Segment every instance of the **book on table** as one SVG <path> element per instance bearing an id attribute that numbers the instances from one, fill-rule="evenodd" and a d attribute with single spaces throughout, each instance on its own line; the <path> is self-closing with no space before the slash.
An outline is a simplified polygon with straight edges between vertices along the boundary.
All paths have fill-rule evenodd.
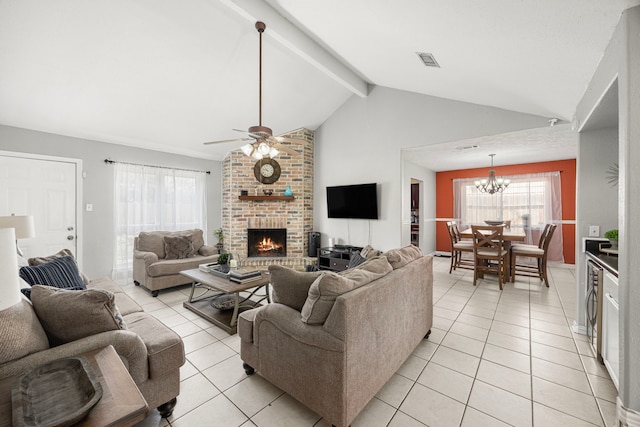
<path id="1" fill-rule="evenodd" d="M 229 280 L 235 283 L 242 284 L 250 283 L 251 282 L 258 281 L 262 279 L 262 275 L 255 275 L 250 277 L 244 278 L 238 278 L 231 276 L 230 275 Z"/>
<path id="2" fill-rule="evenodd" d="M 229 274 L 229 277 L 235 279 L 245 279 L 249 278 L 260 277 L 261 275 L 261 271 L 259 270 L 245 268 L 242 268 L 238 269 L 232 269 Z"/>

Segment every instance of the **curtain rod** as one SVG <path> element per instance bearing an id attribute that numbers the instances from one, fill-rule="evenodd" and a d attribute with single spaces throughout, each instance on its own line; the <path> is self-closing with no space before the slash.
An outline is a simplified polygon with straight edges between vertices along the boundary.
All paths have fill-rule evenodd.
<path id="1" fill-rule="evenodd" d="M 131 165 L 147 167 L 166 169 L 170 169 L 184 171 L 195 172 L 200 173 L 211 174 L 211 172 L 209 171 L 205 171 L 195 170 L 191 169 L 177 168 L 162 166 L 144 164 L 134 163 L 128 162 L 116 161 L 109 159 L 105 159 L 104 162 L 108 164 L 113 164 L 117 163 Z"/>

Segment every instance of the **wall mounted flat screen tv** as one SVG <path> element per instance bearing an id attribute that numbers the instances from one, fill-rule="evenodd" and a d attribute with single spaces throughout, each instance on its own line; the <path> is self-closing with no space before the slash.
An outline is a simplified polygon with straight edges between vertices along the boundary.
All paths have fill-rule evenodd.
<path id="1" fill-rule="evenodd" d="M 327 198 L 328 218 L 373 219 L 378 219 L 377 183 L 374 183 L 353 185 L 335 186 L 326 188 Z"/>

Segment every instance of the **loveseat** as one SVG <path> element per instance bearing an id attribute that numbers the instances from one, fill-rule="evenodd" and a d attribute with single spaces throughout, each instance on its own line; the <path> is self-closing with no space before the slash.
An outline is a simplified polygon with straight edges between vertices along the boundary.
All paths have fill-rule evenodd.
<path id="1" fill-rule="evenodd" d="M 240 315 L 238 331 L 241 339 L 241 355 L 247 375 L 257 371 L 260 375 L 320 415 L 331 424 L 342 427 L 348 426 L 402 365 L 423 339 L 428 337 L 432 323 L 432 295 L 433 277 L 431 256 L 423 256 L 419 249 L 410 245 L 367 260 L 362 264 L 344 272 L 299 272 L 278 266 L 269 266 L 274 303 L 244 312 Z"/>
<path id="2" fill-rule="evenodd" d="M 189 283 L 189 279 L 179 274 L 183 270 L 198 268 L 199 264 L 211 263 L 217 261 L 218 251 L 215 247 L 204 245 L 203 230 L 197 229 L 183 231 L 171 232 L 163 231 L 141 232 L 134 240 L 133 269 L 133 279 L 135 285 L 142 286 L 151 291 L 152 296 L 156 297 L 160 290 Z"/>
<path id="3" fill-rule="evenodd" d="M 185 362 L 183 342 L 177 334 L 154 317 L 147 313 L 114 282 L 106 277 L 85 283 L 87 289 L 71 290 L 48 286 L 34 286 L 29 289 L 31 301 L 24 297 L 22 301 L 0 312 L 0 379 L 24 374 L 38 366 L 57 359 L 76 356 L 82 353 L 112 345 L 147 402 L 149 408 L 157 407 L 162 417 L 170 416 L 176 403 L 176 398 L 180 391 L 180 368 Z"/>

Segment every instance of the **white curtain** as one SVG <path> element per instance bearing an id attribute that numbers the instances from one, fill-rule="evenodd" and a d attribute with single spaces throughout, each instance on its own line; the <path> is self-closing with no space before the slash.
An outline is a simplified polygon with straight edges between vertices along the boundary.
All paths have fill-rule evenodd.
<path id="1" fill-rule="evenodd" d="M 538 244 L 539 236 L 546 223 L 554 223 L 558 224 L 549 247 L 548 260 L 563 262 L 562 224 L 562 206 L 560 172 L 548 172 L 550 173 L 526 174 L 500 177 L 510 179 L 511 183 L 503 193 L 488 194 L 479 192 L 473 182 L 486 177 L 453 179 L 454 203 L 454 217 L 465 227 L 474 224 L 484 224 L 484 220 L 496 220 L 511 221 L 511 227 L 523 228 L 527 235 L 527 244 Z"/>
<path id="2" fill-rule="evenodd" d="M 142 231 L 177 231 L 187 229 L 199 228 L 204 231 L 205 241 L 207 236 L 206 211 L 206 176 L 204 172 L 182 170 L 122 163 L 115 163 L 114 186 L 115 190 L 114 199 L 114 261 L 112 275 L 113 280 L 128 280 L 132 277 L 133 239 Z"/>

